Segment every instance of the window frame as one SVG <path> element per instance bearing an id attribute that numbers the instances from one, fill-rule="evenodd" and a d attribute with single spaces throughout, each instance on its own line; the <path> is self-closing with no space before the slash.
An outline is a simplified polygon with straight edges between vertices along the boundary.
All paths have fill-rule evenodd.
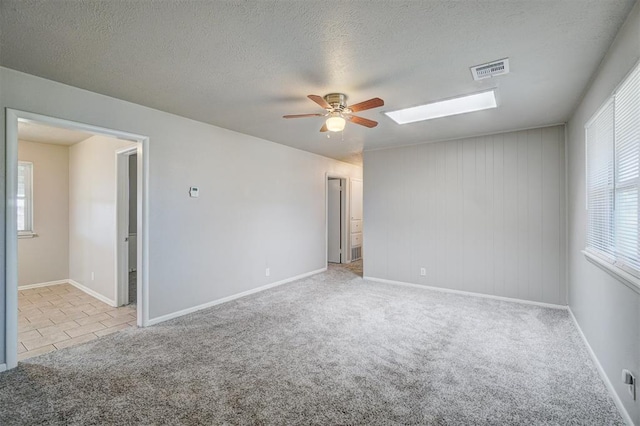
<path id="1" fill-rule="evenodd" d="M 634 185 L 625 181 L 620 188 L 617 176 L 618 169 L 616 145 L 616 96 L 627 83 L 631 82 L 630 78 L 640 71 L 640 62 L 638 62 L 631 69 L 611 94 L 584 125 L 585 155 L 585 209 L 587 213 L 585 247 L 582 252 L 589 261 L 636 291 L 640 293 L 640 267 L 630 265 L 624 254 L 616 252 L 617 240 L 616 216 L 617 212 L 616 206 L 618 191 Z M 590 191 L 588 154 L 589 150 L 589 130 L 600 115 L 609 105 L 613 106 L 612 124 L 613 128 L 612 149 L 613 159 L 611 172 L 613 180 L 610 190 L 613 195 L 613 202 L 608 213 L 609 218 L 612 222 L 612 228 L 608 236 L 611 247 L 606 252 L 591 246 L 588 236 L 592 232 L 589 212 Z M 638 224 L 636 229 L 640 232 L 640 208 L 636 217 Z M 635 184 L 640 189 L 640 176 Z M 636 264 L 640 263 L 640 259 L 632 259 Z"/>
<path id="2" fill-rule="evenodd" d="M 33 197 L 34 189 L 33 179 L 34 173 L 34 166 L 33 162 L 25 161 L 18 161 L 18 166 L 27 166 L 29 175 L 29 184 L 27 188 L 25 188 L 25 196 L 21 197 L 16 193 L 16 210 L 17 208 L 17 201 L 22 198 L 25 200 L 25 205 L 29 208 L 25 208 L 26 212 L 25 217 L 25 229 L 22 230 L 18 229 L 18 238 L 31 238 L 35 236 L 34 223 L 34 195 Z"/>

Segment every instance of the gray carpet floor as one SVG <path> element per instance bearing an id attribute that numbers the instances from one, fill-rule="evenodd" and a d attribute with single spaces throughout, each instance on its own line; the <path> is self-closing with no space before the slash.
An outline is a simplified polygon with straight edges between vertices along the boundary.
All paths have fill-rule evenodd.
<path id="1" fill-rule="evenodd" d="M 178 425 L 218 424 L 251 425 L 353 425 L 357 424 L 388 425 L 430 424 L 439 425 L 504 425 L 517 424 L 604 425 L 623 424 L 566 311 L 427 290 L 367 282 L 342 265 L 331 265 L 329 271 L 145 329 L 131 329 L 75 347 L 29 359 L 16 369 L 0 374 L 0 425 L 66 424 L 81 425 L 137 424 Z"/>

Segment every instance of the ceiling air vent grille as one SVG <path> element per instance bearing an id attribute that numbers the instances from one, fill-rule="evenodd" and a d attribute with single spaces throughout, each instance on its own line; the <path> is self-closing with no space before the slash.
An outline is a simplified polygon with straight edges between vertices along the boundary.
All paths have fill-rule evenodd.
<path id="1" fill-rule="evenodd" d="M 503 59 L 484 64 L 479 65 L 471 67 L 471 70 L 474 80 L 479 80 L 495 76 L 509 73 L 509 62 L 508 58 Z"/>

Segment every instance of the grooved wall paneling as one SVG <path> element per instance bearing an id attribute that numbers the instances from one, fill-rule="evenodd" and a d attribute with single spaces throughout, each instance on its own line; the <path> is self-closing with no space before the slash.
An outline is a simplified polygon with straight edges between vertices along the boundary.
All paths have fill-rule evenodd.
<path id="1" fill-rule="evenodd" d="M 392 149 L 364 152 L 364 219 L 368 225 L 364 237 L 367 250 L 364 260 L 365 276 L 541 302 L 559 304 L 566 304 L 565 272 L 565 193 L 564 126 L 544 128 Z M 419 275 L 422 267 L 426 268 L 426 276 Z"/>

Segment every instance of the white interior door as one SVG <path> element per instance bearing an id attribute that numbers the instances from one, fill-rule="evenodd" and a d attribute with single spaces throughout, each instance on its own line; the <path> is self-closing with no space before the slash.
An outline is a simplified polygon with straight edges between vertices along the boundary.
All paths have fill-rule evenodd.
<path id="1" fill-rule="evenodd" d="M 328 184 L 328 262 L 337 263 L 341 263 L 341 179 L 329 179 Z"/>
<path id="2" fill-rule="evenodd" d="M 129 275 L 130 255 L 131 249 L 136 249 L 136 242 L 131 243 L 129 238 L 130 232 L 130 218 L 131 214 L 130 193 L 130 174 L 131 170 L 130 159 L 138 149 L 134 145 L 117 151 L 117 200 L 116 204 L 117 216 L 116 236 L 118 244 L 116 263 L 117 284 L 116 291 L 116 302 L 117 306 L 121 306 L 129 304 Z M 132 194 L 137 204 L 137 194 Z M 134 218 L 135 222 L 137 227 L 137 218 Z"/>

